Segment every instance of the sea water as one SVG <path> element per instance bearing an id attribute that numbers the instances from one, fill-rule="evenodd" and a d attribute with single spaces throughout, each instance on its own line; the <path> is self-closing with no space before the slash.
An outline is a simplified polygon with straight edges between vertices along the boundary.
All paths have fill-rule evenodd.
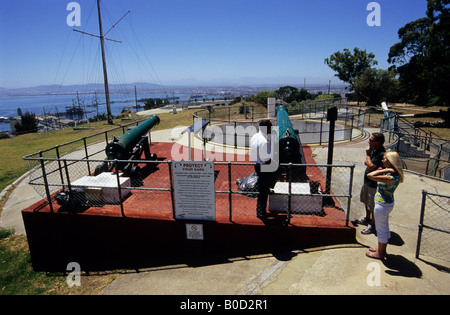
<path id="1" fill-rule="evenodd" d="M 0 97 L 0 117 L 11 117 L 18 116 L 18 108 L 24 115 L 27 111 L 36 115 L 47 114 L 65 113 L 67 108 L 74 106 L 78 106 L 77 96 L 73 94 L 68 95 L 50 95 L 28 96 Z M 124 108 L 136 111 L 135 95 L 123 94 L 110 94 L 111 108 L 112 115 L 118 115 Z M 87 112 L 83 119 L 89 118 L 97 115 L 97 109 L 94 105 L 94 95 L 90 94 L 86 94 L 78 96 L 82 109 Z M 137 110 L 143 110 L 144 99 L 152 98 L 154 99 L 164 99 L 168 96 L 157 93 L 139 94 L 137 104 L 141 106 Z M 97 101 L 99 102 L 98 109 L 98 113 L 102 114 L 107 112 L 106 107 L 106 103 L 104 94 L 97 94 Z M 170 94 L 169 98 L 174 97 L 176 101 L 183 102 L 187 102 L 190 98 L 190 94 L 185 93 L 183 94 Z M 10 131 L 10 123 L 0 121 L 0 131 Z M 209 99 L 213 98 L 214 96 L 208 96 Z M 220 98 L 220 96 L 215 96 L 215 99 Z"/>

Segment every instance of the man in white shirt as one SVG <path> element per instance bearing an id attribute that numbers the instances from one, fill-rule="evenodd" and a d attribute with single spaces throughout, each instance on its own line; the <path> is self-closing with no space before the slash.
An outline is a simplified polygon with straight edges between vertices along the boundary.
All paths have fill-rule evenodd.
<path id="1" fill-rule="evenodd" d="M 250 141 L 250 154 L 252 159 L 255 163 L 255 171 L 258 175 L 258 181 L 259 193 L 257 201 L 257 217 L 263 220 L 267 219 L 267 214 L 266 209 L 269 190 L 271 188 L 275 185 L 276 177 L 272 172 L 261 172 L 261 164 L 270 164 L 272 157 L 270 137 L 272 124 L 270 120 L 261 120 L 259 124 L 259 132 L 254 135 L 253 136 Z"/>
<path id="2" fill-rule="evenodd" d="M 250 141 L 250 154 L 253 161 L 257 164 L 261 164 L 270 163 L 271 158 L 270 137 L 272 124 L 271 124 L 270 120 L 262 120 L 259 124 L 259 132 L 254 135 L 253 136 Z"/>

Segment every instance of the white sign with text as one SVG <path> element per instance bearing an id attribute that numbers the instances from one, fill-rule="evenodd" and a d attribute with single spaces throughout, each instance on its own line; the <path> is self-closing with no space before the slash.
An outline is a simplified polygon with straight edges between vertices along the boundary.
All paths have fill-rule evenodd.
<path id="1" fill-rule="evenodd" d="M 173 161 L 173 167 L 175 210 L 175 219 L 215 221 L 216 217 L 215 212 L 214 166 L 213 162 L 201 161 Z"/>
<path id="2" fill-rule="evenodd" d="M 192 224 L 188 223 L 187 225 L 186 223 L 186 238 L 189 240 L 204 240 L 203 227 L 203 225 L 201 224 Z"/>

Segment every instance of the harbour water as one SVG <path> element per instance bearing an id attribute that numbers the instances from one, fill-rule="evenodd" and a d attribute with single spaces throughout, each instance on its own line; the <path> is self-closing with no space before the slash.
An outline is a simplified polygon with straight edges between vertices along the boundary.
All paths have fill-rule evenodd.
<path id="1" fill-rule="evenodd" d="M 71 94 L 69 95 L 52 95 L 32 96 L 0 97 L 0 117 L 13 117 L 18 115 L 18 107 L 24 115 L 27 111 L 37 115 L 48 114 L 65 113 L 67 108 L 78 104 L 76 95 Z M 124 108 L 136 111 L 136 103 L 134 95 L 126 94 L 111 94 L 110 97 L 112 115 L 118 115 Z M 168 96 L 171 103 L 177 101 L 181 104 L 194 100 L 189 93 L 181 94 L 170 94 L 170 95 L 154 93 L 138 94 L 138 100 L 137 104 L 142 106 L 137 110 L 143 110 L 144 100 L 149 98 L 158 99 L 166 99 Z M 97 115 L 97 107 L 92 105 L 95 103 L 93 94 L 87 94 L 83 95 L 79 95 L 79 99 L 82 109 L 86 111 L 86 115 L 83 119 Z M 104 94 L 98 94 L 97 99 L 99 103 L 98 112 L 100 114 L 106 113 L 106 106 Z M 0 131 L 10 131 L 10 123 L 6 122 L 0 121 Z M 197 99 L 200 101 L 204 98 L 211 99 L 213 98 L 218 99 L 222 96 L 205 96 Z"/>

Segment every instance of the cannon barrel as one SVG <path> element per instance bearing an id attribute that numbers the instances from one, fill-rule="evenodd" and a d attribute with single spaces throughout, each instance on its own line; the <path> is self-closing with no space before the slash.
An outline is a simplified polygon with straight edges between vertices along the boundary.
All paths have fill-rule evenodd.
<path id="1" fill-rule="evenodd" d="M 279 105 L 276 109 L 277 117 L 277 121 L 279 136 L 279 154 L 281 163 L 294 163 L 305 164 L 301 142 L 299 137 L 296 131 L 292 126 L 286 107 Z"/>
<path id="2" fill-rule="evenodd" d="M 133 150 L 137 144 L 141 141 L 142 137 L 146 135 L 152 128 L 159 124 L 160 120 L 158 116 L 152 115 L 146 120 L 137 126 L 127 132 L 118 138 L 116 138 L 106 146 L 105 151 L 108 159 L 113 160 L 115 159 L 120 160 L 125 160 L 129 159 L 132 154 Z"/>

